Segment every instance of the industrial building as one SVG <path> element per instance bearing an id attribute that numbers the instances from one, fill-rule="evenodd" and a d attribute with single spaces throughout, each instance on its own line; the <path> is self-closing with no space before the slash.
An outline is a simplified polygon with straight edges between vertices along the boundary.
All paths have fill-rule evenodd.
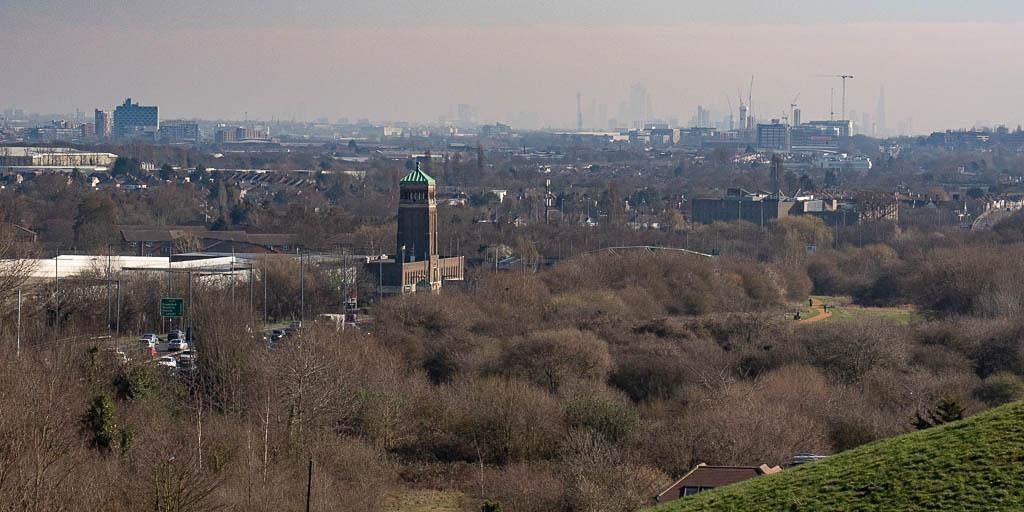
<path id="1" fill-rule="evenodd" d="M 94 115 L 95 136 L 102 139 L 108 139 L 112 136 L 113 124 L 113 119 L 111 113 L 100 109 L 96 109 Z"/>
<path id="2" fill-rule="evenodd" d="M 791 151 L 807 151 L 834 150 L 838 148 L 839 140 L 839 136 L 836 130 L 829 126 L 807 123 L 792 127 L 791 132 Z"/>
<path id="3" fill-rule="evenodd" d="M 0 147 L 0 171 L 11 172 L 27 172 L 48 171 L 69 172 L 76 169 L 83 171 L 108 171 L 117 158 L 117 154 L 98 152 L 87 152 L 69 148 L 33 147 Z"/>
<path id="4" fill-rule="evenodd" d="M 757 124 L 757 146 L 762 149 L 775 151 L 786 152 L 790 151 L 791 145 L 791 128 L 788 124 L 780 123 L 778 119 L 773 119 L 771 123 L 767 124 Z"/>
<path id="5" fill-rule="evenodd" d="M 215 142 L 220 143 L 240 143 L 263 142 L 269 142 L 271 139 L 268 131 L 262 128 L 236 127 L 222 127 L 215 132 Z"/>
<path id="6" fill-rule="evenodd" d="M 162 123 L 159 128 L 159 137 L 161 141 L 173 143 L 176 142 L 198 142 L 200 139 L 200 131 L 198 123 L 194 122 L 176 120 Z"/>
<path id="7" fill-rule="evenodd" d="M 824 130 L 831 130 L 838 138 L 847 138 L 851 136 L 853 132 L 853 125 L 852 121 L 846 120 L 820 120 L 816 121 L 810 121 L 804 124 L 814 127 L 818 127 Z"/>
<path id="8" fill-rule="evenodd" d="M 778 195 L 772 195 L 765 193 L 751 193 L 745 190 L 737 188 L 730 188 L 724 198 L 697 198 L 692 201 L 692 217 L 693 221 L 704 224 L 710 224 L 716 222 L 729 222 L 741 220 L 763 226 L 776 219 L 789 215 L 795 203 Z"/>
<path id="9" fill-rule="evenodd" d="M 128 138 L 144 138 L 155 139 L 159 129 L 159 119 L 158 106 L 143 106 L 136 103 L 132 103 L 131 98 L 127 98 L 122 105 L 116 106 L 113 116 L 113 133 L 115 137 Z"/>
<path id="10" fill-rule="evenodd" d="M 244 231 L 210 231 L 204 226 L 124 226 L 120 228 L 121 251 L 139 256 L 171 255 L 179 252 L 188 251 L 265 254 L 289 253 L 299 248 L 296 236 L 292 234 L 278 233 L 248 233 Z"/>
<path id="11" fill-rule="evenodd" d="M 829 170 L 866 172 L 871 170 L 873 166 L 871 159 L 866 156 L 855 156 L 844 153 L 827 153 L 818 153 L 812 161 L 812 166 L 818 168 Z"/>
<path id="12" fill-rule="evenodd" d="M 65 120 L 53 120 L 49 125 L 36 127 L 26 128 L 22 133 L 24 140 L 29 142 L 38 143 L 69 142 L 79 138 L 81 134 L 80 129 L 70 122 Z"/>
<path id="13" fill-rule="evenodd" d="M 826 225 L 836 227 L 856 225 L 862 222 L 883 220 L 898 221 L 898 203 L 894 198 L 890 201 L 881 201 L 870 205 L 860 202 L 855 199 L 841 200 L 834 198 L 816 198 L 812 195 L 788 197 L 780 193 L 752 193 L 742 189 L 734 188 L 728 190 L 724 198 L 699 198 L 693 200 L 691 217 L 694 222 L 709 224 L 716 222 L 731 222 L 740 220 L 763 226 L 775 220 L 790 216 L 808 215 L 820 218 Z"/>

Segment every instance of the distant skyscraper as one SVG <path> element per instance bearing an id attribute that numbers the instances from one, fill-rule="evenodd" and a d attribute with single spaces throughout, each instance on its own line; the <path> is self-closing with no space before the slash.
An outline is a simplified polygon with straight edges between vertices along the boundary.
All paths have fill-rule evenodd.
<path id="1" fill-rule="evenodd" d="M 111 113 L 100 109 L 96 109 L 94 116 L 95 135 L 102 139 L 107 139 L 111 137 L 112 133 L 112 118 Z"/>
<path id="2" fill-rule="evenodd" d="M 747 106 L 741 103 L 739 107 L 739 122 L 738 129 L 744 130 L 748 128 Z"/>
<path id="3" fill-rule="evenodd" d="M 876 135 L 882 137 L 887 136 L 885 105 L 885 86 L 881 84 L 876 110 L 875 117 Z"/>
<path id="4" fill-rule="evenodd" d="M 696 127 L 711 127 L 710 116 L 710 111 L 702 106 L 698 104 L 696 119 Z"/>
<path id="5" fill-rule="evenodd" d="M 158 106 L 142 106 L 137 103 L 132 103 L 131 98 L 127 98 L 124 103 L 115 108 L 113 118 L 113 134 L 118 137 L 136 137 L 141 136 L 155 138 L 159 128 L 159 121 Z"/>
<path id="6" fill-rule="evenodd" d="M 792 122 L 793 126 L 799 126 L 801 123 L 801 109 L 797 107 L 793 107 L 793 117 Z"/>
<path id="7" fill-rule="evenodd" d="M 583 119 L 581 97 L 581 92 L 577 92 L 576 98 L 577 108 L 577 121 L 576 123 L 577 131 L 583 131 Z"/>
<path id="8" fill-rule="evenodd" d="M 470 104 L 459 104 L 457 107 L 457 119 L 459 124 L 466 125 L 475 124 L 477 121 L 478 110 Z"/>
<path id="9" fill-rule="evenodd" d="M 630 87 L 630 91 L 628 107 L 629 111 L 628 114 L 633 122 L 648 120 L 651 116 L 651 99 L 644 85 L 639 83 L 635 83 Z"/>
<path id="10" fill-rule="evenodd" d="M 898 135 L 913 135 L 913 118 L 907 118 L 899 121 L 899 131 Z"/>

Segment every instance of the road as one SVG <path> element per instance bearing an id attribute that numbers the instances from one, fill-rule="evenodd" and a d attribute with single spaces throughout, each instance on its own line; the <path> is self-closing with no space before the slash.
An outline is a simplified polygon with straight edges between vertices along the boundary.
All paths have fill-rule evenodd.
<path id="1" fill-rule="evenodd" d="M 1016 211 L 1005 208 L 994 208 L 989 210 L 988 210 L 977 217 L 971 225 L 971 230 L 974 231 L 990 230 L 1000 221 L 1012 216 Z"/>

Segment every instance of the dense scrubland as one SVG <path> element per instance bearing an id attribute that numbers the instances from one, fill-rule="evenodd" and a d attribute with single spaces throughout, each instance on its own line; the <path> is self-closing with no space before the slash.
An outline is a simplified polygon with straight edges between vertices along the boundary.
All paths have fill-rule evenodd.
<path id="1" fill-rule="evenodd" d="M 105 331 L 103 286 L 85 279 L 62 284 L 59 313 L 45 300 L 26 306 L 21 354 L 14 355 L 11 289 L 5 290 L 4 353 L 0 366 L 0 506 L 4 510 L 298 510 L 304 506 L 308 465 L 313 460 L 313 503 L 316 510 L 387 510 L 420 489 L 458 493 L 471 509 L 490 499 L 507 510 L 632 510 L 644 505 L 659 488 L 698 462 L 721 464 L 784 463 L 797 452 L 832 453 L 912 430 L 915 413 L 929 410 L 941 399 L 954 399 L 971 413 L 1020 398 L 1023 369 L 1020 268 L 1024 258 L 1019 218 L 1013 218 L 990 233 L 921 233 L 889 225 L 865 226 L 859 242 L 836 243 L 820 223 L 803 219 L 781 221 L 766 230 L 744 225 L 718 226 L 725 256 L 710 258 L 672 252 L 599 253 L 572 258 L 537 273 L 475 271 L 462 288 L 446 287 L 442 294 L 386 299 L 374 308 L 374 325 L 366 331 L 311 328 L 270 350 L 252 330 L 262 312 L 249 287 L 196 283 L 195 327 L 200 366 L 192 377 L 172 376 L 147 363 L 116 364 L 92 335 Z M 791 317 L 813 294 L 848 297 L 859 306 L 910 306 L 917 312 L 910 321 L 868 315 L 799 325 Z M 144 306 L 164 282 L 123 282 L 122 329 L 155 327 Z M 289 262 L 273 262 L 257 272 L 256 290 L 266 278 L 275 304 L 290 304 L 297 287 Z M 332 297 L 325 275 L 307 274 L 308 310 L 327 309 Z"/>

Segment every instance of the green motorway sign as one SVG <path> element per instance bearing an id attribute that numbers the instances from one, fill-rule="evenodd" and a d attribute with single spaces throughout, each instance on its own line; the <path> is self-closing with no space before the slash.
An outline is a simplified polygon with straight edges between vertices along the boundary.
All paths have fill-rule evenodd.
<path id="1" fill-rule="evenodd" d="M 180 298 L 160 298 L 160 317 L 182 317 L 184 312 L 184 299 Z"/>

